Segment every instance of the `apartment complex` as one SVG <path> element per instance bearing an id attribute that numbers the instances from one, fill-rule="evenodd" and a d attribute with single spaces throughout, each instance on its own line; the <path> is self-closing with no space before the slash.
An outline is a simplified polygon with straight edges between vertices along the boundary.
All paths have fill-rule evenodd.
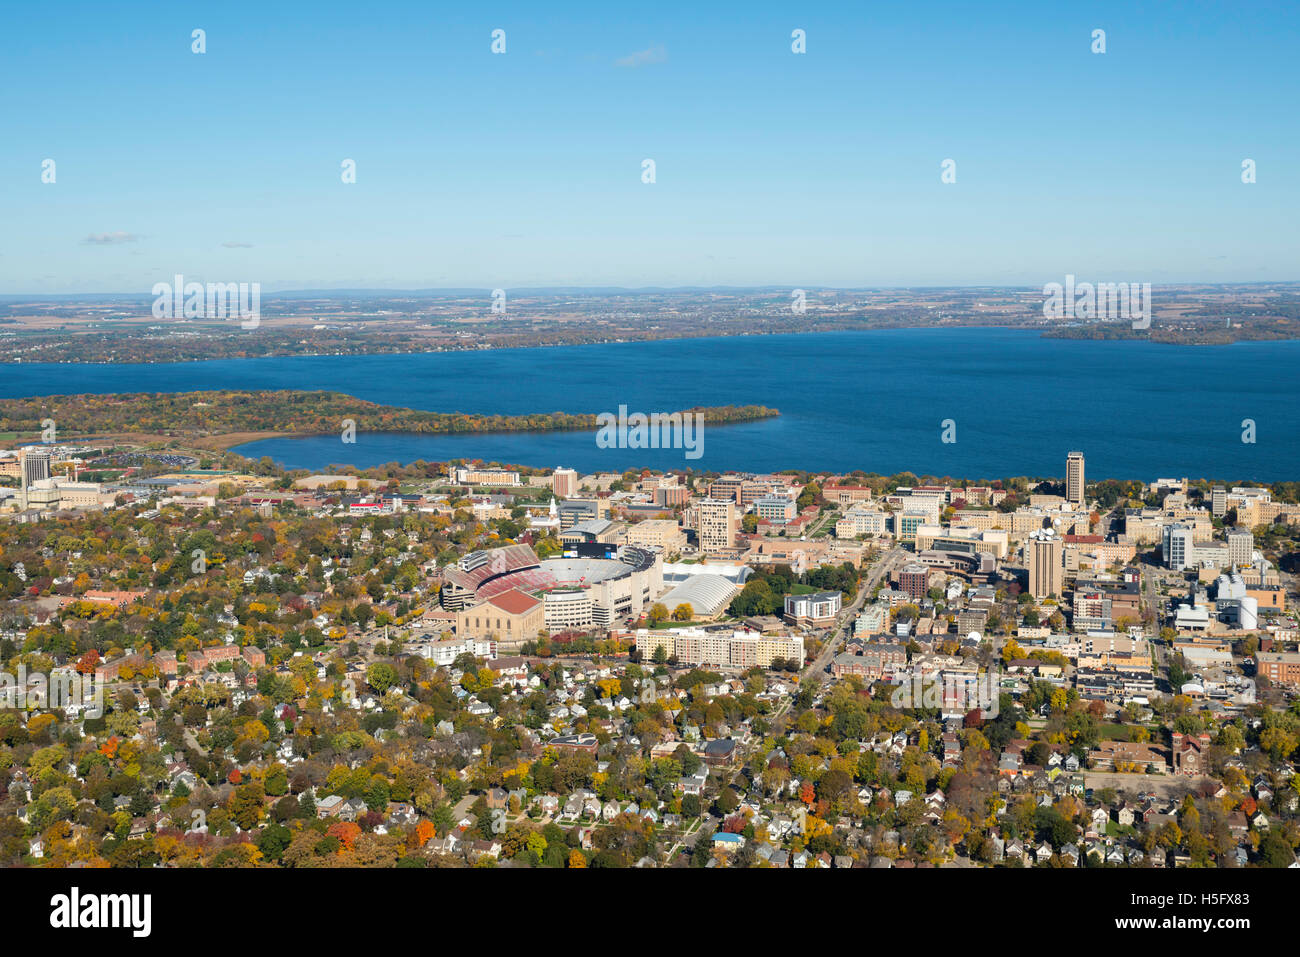
<path id="1" fill-rule="evenodd" d="M 450 471 L 450 478 L 455 484 L 468 485 L 516 486 L 521 484 L 519 472 L 496 469 L 478 469 L 462 467 L 453 467 Z"/>
<path id="2" fill-rule="evenodd" d="M 497 642 L 485 639 L 452 638 L 409 643 L 407 647 L 412 652 L 439 666 L 451 666 L 462 654 L 469 654 L 477 657 L 490 659 L 497 657 Z"/>
<path id="3" fill-rule="evenodd" d="M 816 627 L 825 627 L 833 624 L 841 609 L 842 595 L 837 591 L 785 595 L 784 612 L 786 620 L 792 624 Z"/>
<path id="4" fill-rule="evenodd" d="M 843 653 L 836 655 L 832 662 L 832 671 L 836 678 L 855 676 L 871 681 L 890 678 L 907 668 L 907 651 L 905 646 L 894 644 L 870 644 L 864 647 L 861 654 Z"/>
<path id="5" fill-rule="evenodd" d="M 662 648 L 666 656 L 684 664 L 722 666 L 739 668 L 770 667 L 775 660 L 804 662 L 804 646 L 802 637 L 797 635 L 779 636 L 762 634 L 756 631 L 694 628 L 659 630 L 641 629 L 636 632 L 636 648 L 644 660 L 653 660 L 657 650 Z"/>
<path id="6" fill-rule="evenodd" d="M 918 563 L 909 563 L 902 568 L 898 575 L 898 587 L 915 601 L 919 601 L 926 597 L 929 586 L 929 579 L 930 569 L 925 565 Z"/>

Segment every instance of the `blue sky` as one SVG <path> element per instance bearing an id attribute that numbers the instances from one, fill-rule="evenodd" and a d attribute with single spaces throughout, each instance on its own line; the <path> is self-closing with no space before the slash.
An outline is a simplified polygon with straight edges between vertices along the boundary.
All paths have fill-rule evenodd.
<path id="1" fill-rule="evenodd" d="M 1159 282 L 1300 280 L 1300 134 L 1299 5 L 1206 3 L 602 4 L 72 3 L 54 13 L 38 4 L 10 5 L 0 37 L 0 293 L 140 292 L 177 273 L 202 281 L 260 281 L 264 288 L 757 284 L 802 285 L 1042 284 L 1065 276 Z M 807 31 L 807 54 L 790 52 L 792 29 Z M 1256 160 L 1258 182 L 1241 184 L 1242 159 Z M 494 28 L 506 30 L 506 55 L 489 52 Z M 207 53 L 191 53 L 192 29 L 206 30 Z M 357 183 L 340 182 L 342 160 L 356 160 Z M 940 164 L 954 158 L 958 182 L 942 184 Z M 1091 53 L 1091 32 L 1105 29 L 1107 53 Z M 55 159 L 57 183 L 41 183 L 41 162 Z M 655 160 L 657 183 L 640 182 L 644 158 Z"/>

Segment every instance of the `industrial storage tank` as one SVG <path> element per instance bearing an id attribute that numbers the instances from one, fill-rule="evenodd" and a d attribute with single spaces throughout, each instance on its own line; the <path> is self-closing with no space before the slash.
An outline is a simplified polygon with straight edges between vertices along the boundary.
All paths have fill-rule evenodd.
<path id="1" fill-rule="evenodd" d="M 1252 597 L 1242 597 L 1239 603 L 1238 626 L 1244 630 L 1258 629 L 1258 600 Z"/>

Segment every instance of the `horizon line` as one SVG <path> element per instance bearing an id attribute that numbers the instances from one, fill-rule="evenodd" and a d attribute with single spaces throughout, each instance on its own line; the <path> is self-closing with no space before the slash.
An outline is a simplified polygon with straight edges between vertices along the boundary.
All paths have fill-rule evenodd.
<path id="1" fill-rule="evenodd" d="M 539 286 L 460 286 L 392 287 L 376 286 L 287 288 L 263 293 L 269 296 L 329 296 L 358 295 L 389 296 L 490 294 L 494 288 L 535 294 L 575 292 L 602 293 L 744 292 L 789 291 L 799 284 L 765 284 L 663 285 L 632 286 L 612 284 Z M 831 283 L 805 283 L 806 288 L 849 292 L 900 291 L 1033 291 L 1042 294 L 1037 285 L 984 283 L 872 285 L 851 285 Z M 0 293 L 0 301 L 58 299 L 68 300 L 113 298 L 153 300 L 153 293 L 103 291 L 99 292 L 51 293 L 20 292 L 16 293 Z M 1300 285 L 1300 278 L 1273 280 L 1194 280 L 1151 283 L 1152 288 L 1205 287 L 1214 288 Z"/>

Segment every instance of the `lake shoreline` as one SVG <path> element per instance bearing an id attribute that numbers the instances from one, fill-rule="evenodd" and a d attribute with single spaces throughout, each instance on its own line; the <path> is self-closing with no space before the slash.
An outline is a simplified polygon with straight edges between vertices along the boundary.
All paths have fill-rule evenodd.
<path id="1" fill-rule="evenodd" d="M 294 418 L 273 416 L 250 419 L 208 417 L 207 431 L 334 432 L 316 439 L 274 437 L 256 445 L 231 444 L 239 454 L 269 455 L 306 468 L 342 460 L 360 467 L 383 462 L 465 458 L 604 470 L 630 461 L 652 467 L 760 471 L 787 468 L 896 472 L 922 470 L 935 475 L 1055 475 L 1072 449 L 1086 452 L 1090 474 L 1135 476 L 1228 475 L 1244 480 L 1287 481 L 1300 475 L 1300 387 L 1287 369 L 1300 360 L 1300 341 L 1238 343 L 1230 350 L 1166 349 L 1155 343 L 1049 338 L 1021 329 L 979 327 L 733 336 L 532 349 L 520 348 L 401 355 L 297 357 L 112 366 L 10 365 L 0 377 L 0 396 L 144 394 L 146 406 L 156 395 L 159 414 L 112 425 L 86 405 L 85 414 L 57 415 L 62 434 L 165 431 L 169 395 L 200 390 L 247 392 L 338 390 L 359 402 L 303 405 Z M 359 406 L 369 403 L 441 415 L 435 410 L 462 409 L 467 417 L 541 419 L 538 409 L 663 411 L 746 405 L 779 409 L 779 417 L 705 430 L 702 459 L 594 447 L 589 435 L 552 432 L 511 434 L 426 432 L 395 440 L 375 436 L 386 424 Z M 342 418 L 356 419 L 358 444 L 338 446 Z M 1257 441 L 1242 440 L 1245 420 L 1256 422 Z M 951 442 L 942 439 L 946 420 L 956 423 Z M 1178 383 L 1197 383 L 1194 396 Z"/>

